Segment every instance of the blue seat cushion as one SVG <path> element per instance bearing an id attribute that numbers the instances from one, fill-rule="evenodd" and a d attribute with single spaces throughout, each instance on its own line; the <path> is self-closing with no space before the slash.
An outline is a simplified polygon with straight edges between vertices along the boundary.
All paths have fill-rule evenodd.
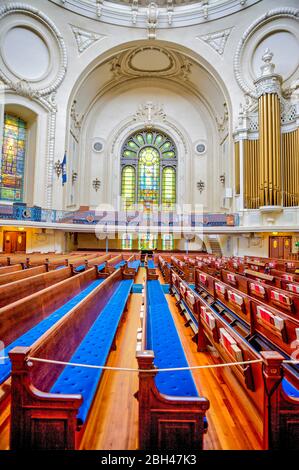
<path id="1" fill-rule="evenodd" d="M 115 269 L 117 269 L 126 264 L 126 262 L 127 261 L 123 260 L 122 261 L 118 263 L 115 265 Z"/>
<path id="2" fill-rule="evenodd" d="M 155 355 L 154 363 L 159 368 L 169 368 L 188 367 L 187 360 L 166 299 L 158 280 L 147 281 L 148 309 L 147 338 L 147 348 L 153 350 Z M 155 379 L 158 390 L 164 394 L 172 396 L 198 397 L 198 393 L 194 381 L 193 377 L 190 371 L 176 371 L 172 372 L 160 372 L 156 375 Z"/>
<path id="3" fill-rule="evenodd" d="M 98 272 L 101 272 L 105 267 L 105 263 L 103 263 L 97 266 Z"/>
<path id="4" fill-rule="evenodd" d="M 90 284 L 87 288 L 83 289 L 80 293 L 76 295 L 62 306 L 18 338 L 0 352 L 0 383 L 6 380 L 9 376 L 11 372 L 11 363 L 10 359 L 1 360 L 1 356 L 7 356 L 8 354 L 14 347 L 19 346 L 29 347 L 51 327 L 74 307 L 102 282 L 103 282 L 103 279 L 97 279 Z"/>
<path id="5" fill-rule="evenodd" d="M 73 270 L 78 273 L 85 271 L 85 265 L 81 265 L 77 267 Z"/>
<path id="6" fill-rule="evenodd" d="M 168 294 L 170 293 L 169 286 L 170 288 L 169 284 L 162 284 L 161 286 L 164 293 L 164 294 Z"/>
<path id="7" fill-rule="evenodd" d="M 132 292 L 133 293 L 137 293 L 141 294 L 143 289 L 143 284 L 133 284 L 132 289 L 131 293 Z"/>
<path id="8" fill-rule="evenodd" d="M 148 267 L 148 268 L 155 269 L 154 261 L 151 259 L 147 261 L 149 262 L 147 263 Z"/>
<path id="9" fill-rule="evenodd" d="M 92 365 L 98 365 L 102 366 L 106 363 L 114 336 L 116 332 L 121 316 L 126 304 L 133 282 L 132 280 L 123 280 L 109 301 L 99 315 L 87 334 L 74 353 L 69 362 L 73 362 Z M 81 394 L 83 398 L 83 403 L 80 408 L 77 417 L 80 422 L 84 424 L 98 386 L 102 373 L 102 369 L 91 369 L 82 367 L 66 366 L 51 389 L 51 393 L 74 394 Z"/>
<path id="10" fill-rule="evenodd" d="M 55 270 L 57 270 L 62 269 L 66 267 L 65 265 L 62 265 L 55 268 Z"/>
<path id="11" fill-rule="evenodd" d="M 288 396 L 296 398 L 299 398 L 299 390 L 287 380 L 284 378 L 282 381 L 282 386 L 283 390 Z"/>
<path id="12" fill-rule="evenodd" d="M 136 273 L 138 271 L 140 264 L 140 260 L 135 260 L 133 261 L 128 263 L 128 267 L 135 269 Z"/>

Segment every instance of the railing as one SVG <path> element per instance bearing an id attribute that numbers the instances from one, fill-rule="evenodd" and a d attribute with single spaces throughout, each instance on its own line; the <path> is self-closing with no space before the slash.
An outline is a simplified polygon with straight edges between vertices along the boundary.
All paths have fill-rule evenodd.
<path id="1" fill-rule="evenodd" d="M 92 210 L 84 211 L 66 211 L 46 209 L 36 206 L 30 207 L 22 203 L 15 203 L 11 205 L 0 205 L 0 220 L 12 220 L 29 221 L 51 223 L 57 223 L 91 225 L 117 226 L 128 227 L 130 226 L 137 227 L 155 226 L 160 228 L 179 227 L 191 227 L 189 228 L 212 226 L 239 226 L 239 214 L 214 213 L 204 213 L 200 215 L 194 213 L 182 214 L 173 211 L 169 212 L 153 212 L 149 214 L 142 211 L 137 211 L 133 213 L 129 213 L 124 211 L 96 211 Z"/>

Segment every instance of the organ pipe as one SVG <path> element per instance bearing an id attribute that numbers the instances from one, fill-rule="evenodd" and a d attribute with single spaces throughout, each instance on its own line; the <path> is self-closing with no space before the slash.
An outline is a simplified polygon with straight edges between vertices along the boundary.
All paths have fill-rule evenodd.
<path id="1" fill-rule="evenodd" d="M 240 194 L 240 144 L 239 142 L 235 142 L 234 146 L 235 162 L 235 190 L 236 194 Z"/>
<path id="2" fill-rule="evenodd" d="M 259 140 L 244 140 L 244 204 L 245 208 L 250 209 L 255 209 L 259 207 L 259 176 L 260 172 L 259 165 Z"/>
<path id="3" fill-rule="evenodd" d="M 281 133 L 280 126 L 280 103 L 278 95 L 273 93 L 262 95 L 259 99 L 259 186 L 260 206 L 273 206 L 281 204 L 281 187 L 282 183 L 281 164 L 281 141 L 280 137 Z"/>
<path id="4" fill-rule="evenodd" d="M 262 76 L 255 81 L 257 92 L 259 108 L 259 132 L 258 155 L 258 164 L 255 170 L 258 174 L 259 206 L 279 206 L 282 202 L 282 176 L 281 153 L 281 137 L 280 114 L 280 90 L 281 77 L 274 73 L 275 65 L 271 62 L 273 55 L 268 48 L 262 58 L 264 63 L 261 68 Z"/>
<path id="5" fill-rule="evenodd" d="M 283 204 L 285 207 L 298 206 L 299 204 L 299 129 L 288 133 L 282 134 L 282 157 L 283 179 Z"/>

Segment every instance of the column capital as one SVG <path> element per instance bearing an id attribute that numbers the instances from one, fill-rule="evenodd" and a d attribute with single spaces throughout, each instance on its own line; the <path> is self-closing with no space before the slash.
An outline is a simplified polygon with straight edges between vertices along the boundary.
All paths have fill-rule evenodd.
<path id="1" fill-rule="evenodd" d="M 254 82 L 256 89 L 256 93 L 258 98 L 265 94 L 276 94 L 281 97 L 281 87 L 282 77 L 274 72 L 275 66 L 276 65 L 272 62 L 273 54 L 267 47 L 263 56 L 262 55 L 263 64 L 261 67 L 261 75 Z"/>

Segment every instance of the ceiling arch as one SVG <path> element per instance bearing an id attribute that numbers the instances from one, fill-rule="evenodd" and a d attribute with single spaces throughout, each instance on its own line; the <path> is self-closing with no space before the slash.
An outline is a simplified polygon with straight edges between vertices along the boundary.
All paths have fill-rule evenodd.
<path id="1" fill-rule="evenodd" d="M 73 107 L 74 100 L 82 116 L 87 112 L 91 104 L 97 96 L 101 96 L 111 90 L 116 90 L 122 84 L 131 82 L 137 79 L 152 80 L 162 80 L 183 87 L 186 92 L 194 94 L 204 102 L 217 122 L 228 121 L 231 110 L 231 100 L 227 89 L 221 78 L 212 66 L 205 60 L 194 52 L 176 44 L 163 41 L 134 41 L 119 46 L 108 51 L 90 63 L 78 79 L 70 95 L 69 110 Z"/>

